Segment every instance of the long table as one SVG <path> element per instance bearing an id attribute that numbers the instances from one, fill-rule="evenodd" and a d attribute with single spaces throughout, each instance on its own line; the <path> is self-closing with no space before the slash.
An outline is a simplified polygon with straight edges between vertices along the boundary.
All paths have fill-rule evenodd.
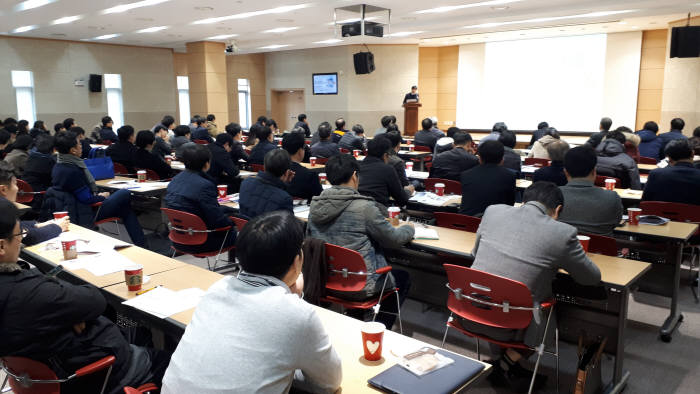
<path id="1" fill-rule="evenodd" d="M 96 181 L 96 185 L 101 188 L 109 190 L 116 190 L 127 189 L 131 192 L 141 194 L 157 194 L 164 193 L 167 188 L 169 182 L 155 181 L 148 181 L 140 183 L 133 178 L 131 178 L 120 176 L 116 176 L 113 178 L 100 180 Z M 113 183 L 115 182 L 121 182 L 119 183 Z"/>

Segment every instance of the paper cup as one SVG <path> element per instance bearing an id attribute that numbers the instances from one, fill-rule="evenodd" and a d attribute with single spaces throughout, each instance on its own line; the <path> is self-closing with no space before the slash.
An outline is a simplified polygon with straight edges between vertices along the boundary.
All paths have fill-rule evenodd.
<path id="1" fill-rule="evenodd" d="M 316 165 L 316 162 L 317 158 L 315 157 L 310 157 L 309 162 L 310 160 L 310 164 L 312 167 Z"/>
<path id="2" fill-rule="evenodd" d="M 590 237 L 586 236 L 579 235 L 577 237 L 583 248 L 586 253 L 588 252 L 590 240 Z"/>
<path id="3" fill-rule="evenodd" d="M 411 161 L 407 161 L 405 164 L 406 171 L 411 172 L 413 171 L 413 162 Z"/>
<path id="4" fill-rule="evenodd" d="M 124 270 L 125 276 L 125 281 L 129 291 L 136 291 L 141 290 L 143 282 L 143 267 L 140 265 L 136 265 Z"/>
<path id="5" fill-rule="evenodd" d="M 244 142 L 246 142 L 248 138 L 248 137 L 244 135 L 245 136 L 241 136 L 241 140 Z"/>
<path id="6" fill-rule="evenodd" d="M 445 188 L 445 184 L 441 183 L 436 183 L 435 186 L 435 194 L 437 194 L 439 196 L 443 196 L 444 194 Z"/>
<path id="7" fill-rule="evenodd" d="M 227 192 L 228 186 L 226 185 L 218 185 L 217 187 L 218 193 L 218 197 L 220 198 L 224 198 L 227 196 Z"/>
<path id="8" fill-rule="evenodd" d="M 382 351 L 383 335 L 386 327 L 381 323 L 377 322 L 367 322 L 362 325 L 361 332 L 364 356 L 367 361 L 377 361 L 381 359 L 382 355 Z"/>
<path id="9" fill-rule="evenodd" d="M 400 207 L 389 207 L 388 210 L 389 217 L 390 221 L 393 226 L 398 226 L 399 222 Z"/>
<path id="10" fill-rule="evenodd" d="M 60 211 L 58 212 L 54 212 L 53 215 L 54 219 L 57 220 L 62 218 L 68 216 L 68 212 L 66 211 Z"/>
<path id="11" fill-rule="evenodd" d="M 360 150 L 355 149 L 354 151 L 353 149 L 353 155 L 356 159 L 357 158 L 361 155 L 362 151 Z"/>
<path id="12" fill-rule="evenodd" d="M 642 213 L 642 209 L 638 208 L 628 208 L 628 211 L 629 225 L 633 225 L 635 226 L 639 225 L 639 217 Z"/>
<path id="13" fill-rule="evenodd" d="M 64 258 L 64 260 L 71 260 L 77 258 L 77 239 L 73 236 L 63 234 L 65 235 L 61 235 L 60 240 Z"/>
<path id="14" fill-rule="evenodd" d="M 609 179 L 605 179 L 605 189 L 609 190 L 613 190 L 615 189 L 616 181 L 615 179 L 611 179 L 607 178 Z"/>
<path id="15" fill-rule="evenodd" d="M 144 170 L 140 170 L 138 171 L 137 172 L 137 178 L 138 182 L 146 182 L 146 171 Z"/>
<path id="16" fill-rule="evenodd" d="M 171 165 L 172 165 L 172 158 L 168 156 L 166 156 L 165 159 L 166 164 Z"/>
<path id="17" fill-rule="evenodd" d="M 409 145 L 408 148 L 409 152 L 413 152 L 414 150 L 414 145 Z"/>
<path id="18" fill-rule="evenodd" d="M 327 179 L 327 177 L 326 173 L 320 173 L 319 175 L 319 179 L 322 184 L 325 184 Z"/>

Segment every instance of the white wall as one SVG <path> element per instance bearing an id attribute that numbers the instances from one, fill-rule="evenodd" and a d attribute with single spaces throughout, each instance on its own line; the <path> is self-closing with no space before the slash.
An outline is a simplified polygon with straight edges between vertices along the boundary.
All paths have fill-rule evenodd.
<path id="1" fill-rule="evenodd" d="M 631 32 L 608 34 L 605 67 L 604 98 L 603 103 L 602 116 L 609 116 L 613 121 L 613 128 L 624 126 L 634 129 L 636 120 L 639 79 L 639 73 L 641 57 L 642 31 Z"/>

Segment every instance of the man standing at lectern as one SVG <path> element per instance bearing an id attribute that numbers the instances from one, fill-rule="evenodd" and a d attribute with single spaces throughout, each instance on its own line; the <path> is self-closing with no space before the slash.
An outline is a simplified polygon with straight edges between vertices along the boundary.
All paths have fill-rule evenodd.
<path id="1" fill-rule="evenodd" d="M 403 104 L 410 100 L 413 102 L 419 102 L 419 94 L 417 93 L 418 87 L 414 85 L 411 89 L 411 92 L 406 94 L 403 101 Z"/>

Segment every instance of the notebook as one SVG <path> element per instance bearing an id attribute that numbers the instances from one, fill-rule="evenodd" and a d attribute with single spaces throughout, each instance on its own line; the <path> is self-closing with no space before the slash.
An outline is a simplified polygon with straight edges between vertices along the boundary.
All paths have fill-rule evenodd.
<path id="1" fill-rule="evenodd" d="M 395 365 L 367 381 L 372 386 L 384 392 L 402 394 L 422 394 L 426 393 L 437 394 L 444 394 L 456 392 L 474 377 L 484 369 L 484 365 L 478 361 L 437 349 L 438 353 L 454 360 L 452 364 L 421 377 L 415 375 L 399 365 Z"/>

